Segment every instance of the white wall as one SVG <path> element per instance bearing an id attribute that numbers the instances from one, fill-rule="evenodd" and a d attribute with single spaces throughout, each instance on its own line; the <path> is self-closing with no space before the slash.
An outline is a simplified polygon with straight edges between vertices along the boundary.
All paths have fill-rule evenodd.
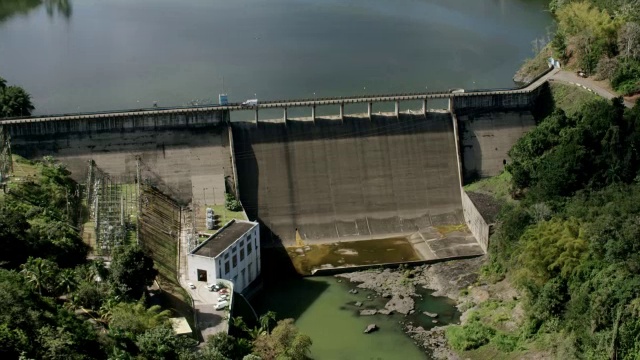
<path id="1" fill-rule="evenodd" d="M 206 270 L 207 272 L 207 283 L 214 283 L 217 276 L 215 264 L 215 260 L 213 258 L 202 256 L 190 254 L 187 256 L 188 276 L 188 280 L 192 282 L 198 281 L 197 273 L 197 269 Z"/>
<path id="2" fill-rule="evenodd" d="M 234 282 L 236 292 L 242 292 L 259 274 L 261 270 L 260 261 L 260 237 L 258 223 L 240 237 L 231 245 L 216 257 L 216 267 L 219 267 L 217 271 L 219 277 Z M 236 267 L 233 266 L 233 259 L 234 255 L 236 259 Z M 229 272 L 226 271 L 226 263 L 229 263 Z M 250 244 L 251 251 L 249 254 L 248 244 Z M 241 261 L 241 254 L 243 257 Z"/>

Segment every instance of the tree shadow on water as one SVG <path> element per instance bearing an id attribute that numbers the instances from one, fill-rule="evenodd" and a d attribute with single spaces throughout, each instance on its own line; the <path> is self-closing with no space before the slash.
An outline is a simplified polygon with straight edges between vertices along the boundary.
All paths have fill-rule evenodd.
<path id="1" fill-rule="evenodd" d="M 72 0 L 2 0 L 0 3 L 0 23 L 1 23 L 17 15 L 26 15 L 33 10 L 43 5 L 45 6 L 47 14 L 52 18 L 56 13 L 68 20 L 71 16 L 73 11 Z"/>
<path id="2" fill-rule="evenodd" d="M 316 301 L 329 286 L 326 282 L 313 280 L 302 276 L 296 273 L 284 247 L 272 247 L 262 249 L 262 274 L 264 278 L 264 289 L 251 299 L 251 303 L 258 314 L 263 314 L 270 310 L 277 313 L 277 319 L 292 318 L 297 319 Z"/>

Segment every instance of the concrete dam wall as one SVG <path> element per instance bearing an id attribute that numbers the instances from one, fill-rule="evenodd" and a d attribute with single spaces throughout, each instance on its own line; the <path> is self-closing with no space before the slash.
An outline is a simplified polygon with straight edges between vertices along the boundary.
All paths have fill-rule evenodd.
<path id="1" fill-rule="evenodd" d="M 93 134 L 70 134 L 45 138 L 16 136 L 12 137 L 12 152 L 29 159 L 39 159 L 45 156 L 51 156 L 64 163 L 71 172 L 72 178 L 81 183 L 86 182 L 89 160 L 93 160 L 100 169 L 115 178 L 128 178 L 127 182 L 132 182 L 135 177 L 139 158 L 142 178 L 176 200 L 185 204 L 192 200 L 202 204 L 205 198 L 209 204 L 224 202 L 225 176 L 233 176 L 228 141 L 228 133 L 225 126 L 207 127 L 208 128 L 154 131 L 104 132 Z"/>
<path id="2" fill-rule="evenodd" d="M 508 153 L 519 138 L 536 125 L 534 117 L 530 111 L 521 110 L 517 111 L 487 112 L 470 113 L 458 116 L 460 136 L 463 149 L 462 165 L 465 182 L 470 180 L 498 175 L 504 168 L 504 164 L 510 161 Z"/>
<path id="3" fill-rule="evenodd" d="M 455 140 L 451 116 L 447 113 L 429 113 L 427 117 L 401 114 L 400 119 L 394 117 L 346 118 L 343 123 L 339 120 L 317 119 L 315 123 L 308 121 L 261 122 L 258 127 L 250 123 L 233 123 L 233 135 L 241 201 L 250 217 L 258 219 L 273 232 L 274 240 L 280 239 L 286 246 L 295 243 L 297 229 L 303 241 L 351 240 L 410 234 L 427 227 L 448 224 L 463 224 Z"/>
<path id="4" fill-rule="evenodd" d="M 105 132 L 121 132 L 181 129 L 196 129 L 218 125 L 228 119 L 228 112 L 215 110 L 207 111 L 198 111 L 185 109 L 184 111 L 150 111 L 143 113 L 125 112 L 115 113 L 95 114 L 60 117 L 53 116 L 36 121 L 22 120 L 18 123 L 9 122 L 5 125 L 13 138 L 26 137 L 34 137 L 65 136 L 69 134 L 93 134 Z"/>
<path id="5" fill-rule="evenodd" d="M 469 93 L 458 96 L 452 98 L 452 108 L 458 115 L 462 115 L 470 113 L 513 110 L 528 109 L 533 105 L 538 95 L 538 90 L 530 91 L 523 90 L 519 92 L 506 94 L 502 93 L 487 95 L 478 95 L 473 93 Z"/>

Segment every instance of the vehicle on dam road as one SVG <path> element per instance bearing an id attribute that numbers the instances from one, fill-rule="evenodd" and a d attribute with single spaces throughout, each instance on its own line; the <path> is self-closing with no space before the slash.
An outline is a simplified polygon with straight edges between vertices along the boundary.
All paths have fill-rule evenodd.
<path id="1" fill-rule="evenodd" d="M 247 107 L 256 107 L 258 104 L 258 99 L 248 99 L 242 103 L 242 106 Z"/>

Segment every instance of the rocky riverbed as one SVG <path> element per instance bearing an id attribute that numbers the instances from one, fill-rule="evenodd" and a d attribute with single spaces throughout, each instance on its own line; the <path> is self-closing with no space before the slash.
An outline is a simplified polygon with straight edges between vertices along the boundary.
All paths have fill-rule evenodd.
<path id="1" fill-rule="evenodd" d="M 403 267 L 392 269 L 373 269 L 336 275 L 336 277 L 348 280 L 353 283 L 357 283 L 358 288 L 373 290 L 378 296 L 388 299 L 383 308 L 362 310 L 360 316 L 396 313 L 407 315 L 415 313 L 415 298 L 421 297 L 416 291 L 417 287 L 434 290 L 433 296 L 445 296 L 457 302 L 459 308 L 464 305 L 461 300 L 461 290 L 471 287 L 478 282 L 478 271 L 485 260 L 485 256 L 477 258 L 444 262 L 435 264 L 418 266 L 409 268 Z M 446 326 L 439 326 L 429 329 L 417 326 L 409 322 L 404 322 L 405 331 L 414 341 L 428 352 L 436 359 L 459 359 L 448 347 L 444 333 Z M 431 317 L 433 323 L 438 323 L 437 314 L 423 312 L 424 317 Z"/>

